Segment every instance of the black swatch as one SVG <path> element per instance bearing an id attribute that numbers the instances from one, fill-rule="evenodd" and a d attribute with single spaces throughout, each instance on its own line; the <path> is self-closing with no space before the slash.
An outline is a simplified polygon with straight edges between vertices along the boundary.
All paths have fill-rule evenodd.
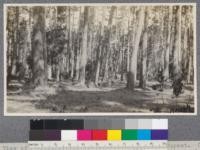
<path id="1" fill-rule="evenodd" d="M 42 120 L 30 120 L 30 129 L 33 130 L 40 130 L 44 129 L 44 121 Z"/>

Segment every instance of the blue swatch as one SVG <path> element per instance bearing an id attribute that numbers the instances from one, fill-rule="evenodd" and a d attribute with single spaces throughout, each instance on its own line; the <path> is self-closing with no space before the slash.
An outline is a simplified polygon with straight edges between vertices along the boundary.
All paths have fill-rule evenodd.
<path id="1" fill-rule="evenodd" d="M 138 132 L 137 139 L 140 140 L 151 140 L 151 130 L 138 130 L 137 134 Z"/>

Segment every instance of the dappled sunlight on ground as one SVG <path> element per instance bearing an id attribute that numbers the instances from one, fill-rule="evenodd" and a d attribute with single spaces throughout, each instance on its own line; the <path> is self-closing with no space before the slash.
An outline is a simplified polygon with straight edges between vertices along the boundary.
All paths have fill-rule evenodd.
<path id="1" fill-rule="evenodd" d="M 164 91 L 160 91 L 151 89 L 152 83 L 148 84 L 147 89 L 145 90 L 136 87 L 134 91 L 127 90 L 125 87 L 125 83 L 121 82 L 113 84 L 113 86 L 109 87 L 95 87 L 89 88 L 75 84 L 70 81 L 68 82 L 49 82 L 49 85 L 47 87 L 27 88 L 26 86 L 22 86 L 18 84 L 12 85 L 8 88 L 7 105 L 7 112 L 12 113 L 65 113 L 88 112 L 137 112 L 137 113 L 141 112 L 145 113 L 154 112 L 164 112 L 168 113 L 173 112 L 194 112 L 194 105 L 193 88 L 184 88 L 183 92 L 179 97 L 174 97 L 172 93 L 172 89 L 168 88 L 164 89 Z"/>

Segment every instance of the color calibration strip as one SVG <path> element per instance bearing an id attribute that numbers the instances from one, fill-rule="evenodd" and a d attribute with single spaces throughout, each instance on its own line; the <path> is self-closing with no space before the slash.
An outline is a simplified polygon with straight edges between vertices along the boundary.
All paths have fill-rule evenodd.
<path id="1" fill-rule="evenodd" d="M 132 140 L 168 140 L 168 119 L 133 119 L 117 120 L 119 119 L 114 120 L 109 120 L 31 120 L 30 124 L 30 128 L 29 141 L 111 141 Z"/>

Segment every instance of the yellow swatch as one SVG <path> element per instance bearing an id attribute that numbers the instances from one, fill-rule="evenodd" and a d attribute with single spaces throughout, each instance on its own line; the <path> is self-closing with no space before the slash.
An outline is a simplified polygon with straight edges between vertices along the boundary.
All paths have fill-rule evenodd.
<path id="1" fill-rule="evenodd" d="M 121 130 L 107 130 L 107 140 L 111 140 L 116 141 L 121 140 Z"/>

